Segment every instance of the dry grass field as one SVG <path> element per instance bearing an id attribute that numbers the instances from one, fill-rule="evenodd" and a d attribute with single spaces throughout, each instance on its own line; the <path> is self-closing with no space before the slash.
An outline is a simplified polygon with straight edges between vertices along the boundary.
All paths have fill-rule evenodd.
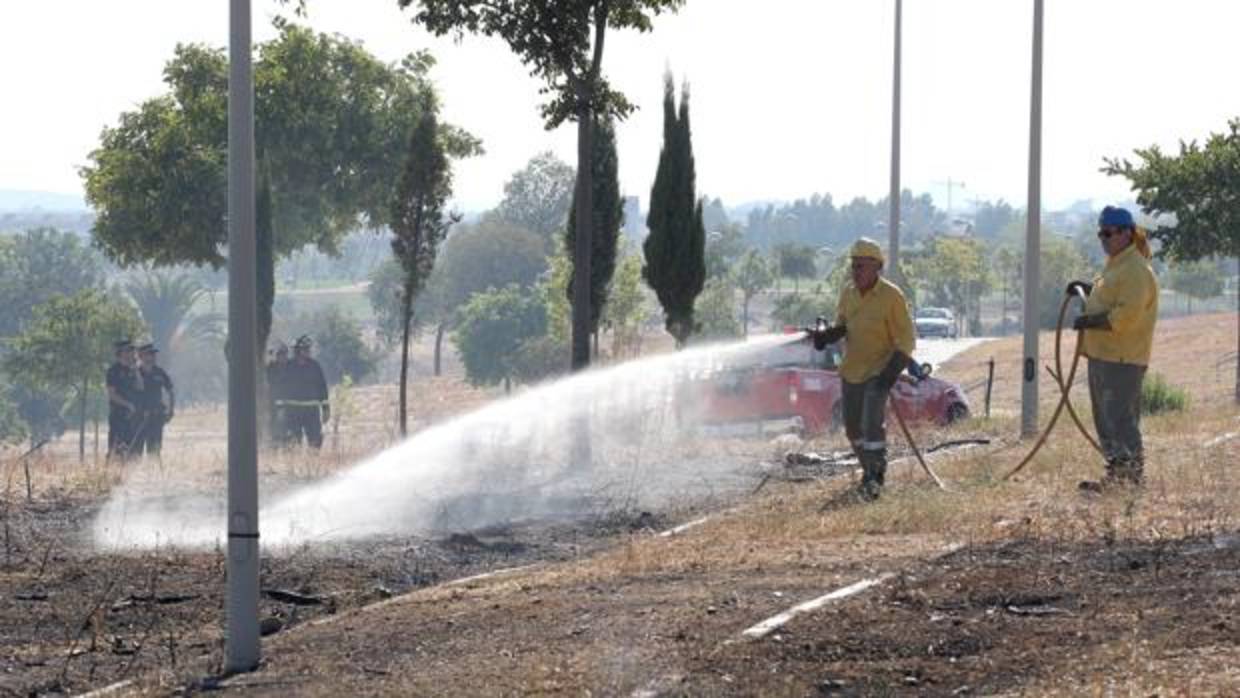
<path id="1" fill-rule="evenodd" d="M 1191 394 L 1188 410 L 1145 419 L 1148 485 L 1142 491 L 1083 498 L 1075 484 L 1101 473 L 1101 460 L 1065 418 L 1037 458 L 1011 482 L 1002 479 L 1030 445 L 1018 440 L 1020 339 L 992 341 L 942 366 L 939 375 L 968 385 L 992 355 L 998 365 L 991 419 L 974 419 L 946 430 L 918 430 L 922 446 L 960 437 L 989 436 L 990 445 L 939 452 L 930 462 L 950 487 L 938 491 L 907 457 L 894 465 L 888 493 L 874 505 L 858 505 L 847 496 L 852 476 L 793 480 L 774 476 L 759 492 L 710 512 L 666 510 L 567 525 L 516 526 L 439 540 L 380 540 L 363 547 L 331 546 L 265 559 L 263 586 L 314 597 L 317 605 L 265 597 L 262 612 L 281 628 L 264 641 L 264 663 L 257 672 L 219 680 L 222 554 L 157 551 L 135 558 L 94 552 L 81 543 L 81 527 L 116 479 L 111 471 L 62 459 L 39 465 L 32 501 L 26 501 L 22 470 L 10 460 L 3 507 L 5 554 L 0 565 L 0 694 L 68 693 L 127 680 L 119 694 L 168 695 L 219 689 L 255 695 L 789 695 L 1237 695 L 1240 689 L 1240 436 L 1240 412 L 1230 401 L 1233 374 L 1214 360 L 1235 346 L 1235 315 L 1210 315 L 1165 321 L 1159 326 L 1153 369 Z M 204 426 L 217 417 L 194 415 L 184 421 L 182 434 L 205 483 L 222 477 L 222 454 Z M 357 422 L 342 425 L 374 445 L 394 438 L 384 396 L 358 389 Z M 797 617 L 758 640 L 742 631 L 797 604 L 864 580 L 883 582 Z M 343 439 L 337 456 L 328 448 L 316 464 L 298 456 L 272 463 L 293 478 L 314 479 L 365 454 L 353 438 Z M 438 385 L 447 402 L 425 401 L 428 422 L 491 397 Z M 1058 397 L 1042 374 L 1043 421 Z M 656 533 L 705 514 L 706 520 L 671 537 Z M 449 579 L 514 567 L 521 569 L 460 583 Z M 838 437 L 805 445 L 814 451 L 840 447 Z M 1078 409 L 1089 419 L 1084 390 L 1077 386 Z"/>

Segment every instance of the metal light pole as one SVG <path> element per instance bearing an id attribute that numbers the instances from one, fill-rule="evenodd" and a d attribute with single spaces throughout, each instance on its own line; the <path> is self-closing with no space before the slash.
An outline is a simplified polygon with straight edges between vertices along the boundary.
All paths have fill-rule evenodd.
<path id="1" fill-rule="evenodd" d="M 230 12 L 228 156 L 229 381 L 228 404 L 228 542 L 226 644 L 225 672 L 232 673 L 253 670 L 260 658 L 258 609 L 259 565 L 256 417 L 256 317 L 255 158 L 253 91 L 251 56 L 251 0 L 230 0 Z"/>
<path id="2" fill-rule="evenodd" d="M 901 285 L 903 281 L 899 266 L 900 189 L 900 127 L 901 105 L 901 50 L 902 0 L 895 0 L 893 76 L 891 169 L 890 182 L 888 231 L 889 237 L 889 251 L 888 275 Z"/>
<path id="3" fill-rule="evenodd" d="M 1038 408 L 1038 303 L 1037 299 L 1040 277 L 1040 196 L 1042 93 L 1043 0 L 1034 0 L 1030 127 L 1030 142 L 1026 241 L 1023 310 L 1024 354 L 1022 382 L 1022 408 L 1021 433 L 1024 438 L 1037 434 Z"/>

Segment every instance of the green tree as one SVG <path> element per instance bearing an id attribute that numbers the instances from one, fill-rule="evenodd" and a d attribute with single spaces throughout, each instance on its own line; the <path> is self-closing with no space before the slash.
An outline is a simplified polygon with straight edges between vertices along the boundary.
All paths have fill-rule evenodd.
<path id="1" fill-rule="evenodd" d="M 641 279 L 642 259 L 638 252 L 633 250 L 623 256 L 614 275 L 610 300 L 604 311 L 604 322 L 611 327 L 613 342 L 612 354 L 614 358 L 618 359 L 630 356 L 636 356 L 640 348 L 641 330 L 646 318 L 646 296 Z"/>
<path id="2" fill-rule="evenodd" d="M 1124 159 L 1105 160 L 1104 173 L 1126 177 L 1137 194 L 1137 201 L 1147 214 L 1159 218 L 1160 223 L 1150 234 L 1161 243 L 1159 257 L 1191 261 L 1215 256 L 1236 258 L 1240 270 L 1240 199 L 1235 195 L 1240 189 L 1240 118 L 1229 121 L 1227 131 L 1210 135 L 1204 143 L 1181 142 L 1178 155 L 1166 155 L 1157 146 L 1136 150 L 1137 163 Z M 1234 400 L 1240 405 L 1240 352 L 1237 352 Z M 1237 293 L 1237 315 L 1240 320 L 1240 293 Z M 1240 322 L 1238 322 L 1237 343 L 1240 349 Z"/>
<path id="3" fill-rule="evenodd" d="M 742 335 L 747 336 L 750 323 L 750 305 L 753 298 L 759 293 L 771 287 L 775 277 L 771 264 L 755 249 L 750 249 L 741 258 L 732 271 L 731 279 L 742 295 Z"/>
<path id="4" fill-rule="evenodd" d="M 398 260 L 389 257 L 371 272 L 366 289 L 367 298 L 375 318 L 377 336 L 388 349 L 393 348 L 401 341 L 403 328 L 402 309 L 402 287 L 404 279 L 404 272 Z M 415 311 L 413 319 L 414 330 L 420 330 L 422 314 Z M 432 279 L 436 275 L 432 270 Z"/>
<path id="5" fill-rule="evenodd" d="M 612 88 L 601 71 L 607 28 L 651 30 L 653 17 L 663 11 L 677 11 L 685 0 L 397 0 L 400 7 L 416 6 L 414 21 L 437 35 L 467 32 L 501 37 L 543 85 L 542 92 L 551 98 L 541 109 L 547 128 L 554 128 L 569 119 L 577 123 L 577 233 L 572 265 L 578 274 L 573 296 L 572 367 L 577 371 L 589 365 L 591 260 L 593 249 L 589 224 L 594 210 L 592 172 L 594 128 L 598 119 L 623 118 L 634 109 L 625 96 Z"/>
<path id="6" fill-rule="evenodd" d="M 455 325 L 458 311 L 472 295 L 492 287 L 501 288 L 511 284 L 531 289 L 548 268 L 545 246 L 541 236 L 491 215 L 486 215 L 474 225 L 456 225 L 442 245 L 424 291 L 415 302 L 413 327 L 421 324 L 435 328 L 434 359 L 434 375 L 440 375 L 443 339 Z M 393 337 L 400 335 L 400 269 L 380 269 L 368 293 L 382 332 L 389 331 Z"/>
<path id="7" fill-rule="evenodd" d="M 1055 327 L 1065 287 L 1073 279 L 1091 278 L 1092 275 L 1088 261 L 1072 241 L 1056 235 L 1049 235 L 1042 240 L 1040 267 L 1040 282 L 1037 302 L 1040 328 L 1049 329 Z"/>
<path id="8" fill-rule="evenodd" d="M 733 265 L 745 251 L 744 232 L 740 226 L 735 224 L 728 224 L 707 234 L 704 251 L 706 274 L 707 278 L 718 278 L 728 274 Z"/>
<path id="9" fill-rule="evenodd" d="M 982 202 L 976 209 L 973 222 L 974 233 L 980 237 L 991 239 L 996 239 L 1006 227 L 1021 216 L 1012 206 L 1001 199 L 997 202 Z"/>
<path id="10" fill-rule="evenodd" d="M 1203 259 L 1190 262 L 1174 261 L 1169 265 L 1168 286 L 1187 297 L 1187 313 L 1192 314 L 1192 298 L 1203 300 L 1218 297 L 1223 293 L 1224 281 L 1217 264 L 1212 260 Z"/>
<path id="11" fill-rule="evenodd" d="M 65 402 L 64 394 L 35 384 L 31 376 L 19 375 L 10 377 L 11 381 L 5 396 L 13 405 L 28 437 L 28 444 L 32 448 L 42 441 L 58 437 L 66 431 L 67 425 L 63 413 Z"/>
<path id="12" fill-rule="evenodd" d="M 956 316 L 957 330 L 961 330 L 960 324 L 974 311 L 980 311 L 981 298 L 993 285 L 993 276 L 985 260 L 983 244 L 980 240 L 968 238 L 941 237 L 934 240 L 927 254 L 922 258 L 918 277 L 929 294 L 931 302 L 952 308 Z"/>
<path id="13" fill-rule="evenodd" d="M 695 196 L 695 170 L 692 150 L 687 89 L 683 88 L 678 113 L 675 104 L 674 87 L 671 74 L 667 72 L 664 79 L 664 123 L 663 144 L 652 190 L 648 222 L 649 234 L 644 243 L 646 265 L 642 274 L 662 304 L 667 329 L 682 347 L 694 330 L 694 301 L 703 289 L 705 278 L 705 234 L 702 219 L 702 206 Z"/>
<path id="14" fill-rule="evenodd" d="M 713 279 L 706 283 L 703 291 L 696 300 L 695 314 L 698 320 L 697 335 L 708 340 L 731 339 L 742 336 L 742 328 L 736 317 L 735 288 L 729 279 Z"/>
<path id="15" fill-rule="evenodd" d="M 459 317 L 453 339 L 465 367 L 467 379 L 474 385 L 491 385 L 504 383 L 506 390 L 510 389 L 511 381 L 516 377 L 523 345 L 528 341 L 545 335 L 547 322 L 544 306 L 538 297 L 515 285 L 511 285 L 499 290 L 491 290 L 474 295 L 459 312 Z"/>
<path id="16" fill-rule="evenodd" d="M 494 212 L 499 218 L 542 236 L 547 242 L 549 251 L 556 233 L 563 229 L 571 208 L 576 176 L 575 169 L 548 151 L 534 156 L 523 169 L 513 174 L 504 186 L 504 198 Z"/>
<path id="17" fill-rule="evenodd" d="M 591 239 L 592 251 L 590 266 L 590 328 L 597 348 L 597 336 L 603 311 L 608 299 L 609 286 L 615 271 L 619 237 L 624 222 L 623 201 L 620 191 L 614 125 L 609 118 L 595 125 L 594 151 L 592 180 L 594 189 L 592 200 L 594 208 Z M 575 193 L 565 236 L 566 249 L 570 259 L 575 246 L 576 230 Z M 572 300 L 575 272 L 571 266 L 565 293 Z"/>
<path id="18" fill-rule="evenodd" d="M 34 308 L 59 295 L 73 294 L 83 289 L 101 286 L 104 276 L 104 263 L 98 253 L 86 245 L 78 235 L 47 228 L 36 228 L 20 234 L 0 236 L 0 337 L 11 337 L 21 332 L 33 316 Z"/>
<path id="19" fill-rule="evenodd" d="M 401 353 L 399 411 L 401 435 L 407 436 L 407 397 L 409 346 L 413 324 L 414 302 L 431 275 L 440 242 L 446 235 L 448 228 L 460 218 L 448 214 L 445 209 L 452 187 L 451 168 L 440 135 L 434 108 L 425 108 L 411 136 L 406 165 L 393 203 L 392 218 L 392 250 L 403 271 L 400 296 L 401 310 Z"/>
<path id="20" fill-rule="evenodd" d="M 20 415 L 12 395 L 11 386 L 5 385 L 0 387 L 0 443 L 7 444 L 15 444 L 19 443 L 28 436 L 29 432 Z"/>
<path id="21" fill-rule="evenodd" d="M 1000 334 L 1005 334 L 1010 331 L 1008 323 L 1009 299 L 1014 299 L 1020 296 L 1023 286 L 1023 252 L 1013 245 L 1005 244 L 994 252 L 991 262 L 997 285 L 1001 293 L 1001 313 L 999 329 Z"/>
<path id="22" fill-rule="evenodd" d="M 385 65 L 356 43 L 277 20 L 278 37 L 258 46 L 255 74 L 256 147 L 258 159 L 256 228 L 259 305 L 258 348 L 264 347 L 270 328 L 275 260 L 309 244 L 334 254 L 343 235 L 361 224 L 375 229 L 388 224 L 395 187 L 400 178 L 406 142 L 432 91 L 426 75 L 434 61 L 425 52 L 408 56 L 398 65 Z M 227 60 L 224 50 L 198 45 L 179 45 L 163 73 L 168 92 L 122 114 L 117 125 L 105 129 L 83 172 L 87 198 L 96 210 L 95 243 L 118 264 L 167 266 L 182 263 L 222 266 L 226 262 Z M 454 156 L 475 153 L 478 142 L 459 130 L 445 126 L 445 140 Z"/>
<path id="23" fill-rule="evenodd" d="M 815 261 L 816 251 L 813 246 L 795 243 L 780 243 L 775 246 L 774 252 L 780 278 L 794 278 L 794 291 L 799 291 L 799 280 L 803 278 L 807 279 L 815 277 L 817 273 Z"/>
<path id="24" fill-rule="evenodd" d="M 543 302 L 548 321 L 548 335 L 551 339 L 568 345 L 571 334 L 571 300 L 563 290 L 568 288 L 572 270 L 570 254 L 567 250 L 547 258 L 548 267 L 536 286 L 537 291 Z"/>
<path id="25" fill-rule="evenodd" d="M 23 333 L 14 339 L 12 350 L 4 360 L 4 368 L 9 375 L 21 377 L 36 389 L 41 388 L 61 396 L 62 404 L 72 396 L 79 415 L 79 457 L 85 459 L 85 433 L 88 403 L 93 393 L 102 388 L 105 372 L 113 357 L 113 342 L 119 337 L 132 337 L 141 331 L 142 326 L 131 306 L 98 290 L 86 289 L 69 296 L 57 296 L 36 308 L 33 320 Z"/>
<path id="26" fill-rule="evenodd" d="M 773 319 L 782 327 L 804 327 L 811 326 L 817 317 L 822 316 L 833 322 L 838 300 L 827 283 L 820 283 L 815 285 L 806 292 L 786 294 L 781 294 L 776 300 L 771 314 Z"/>

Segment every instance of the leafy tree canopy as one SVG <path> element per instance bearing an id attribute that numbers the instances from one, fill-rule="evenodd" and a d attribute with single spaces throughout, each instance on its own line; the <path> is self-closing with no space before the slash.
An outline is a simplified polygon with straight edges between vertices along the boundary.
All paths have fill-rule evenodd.
<path id="1" fill-rule="evenodd" d="M 475 385 L 494 385 L 517 377 L 522 346 L 528 341 L 544 335 L 546 331 L 546 316 L 543 304 L 537 296 L 514 284 L 499 290 L 492 289 L 475 295 L 460 311 L 457 327 L 453 340 L 464 364 L 468 380 Z"/>
<path id="2" fill-rule="evenodd" d="M 17 235 L 0 236 L 0 337 L 11 337 L 21 332 L 33 316 L 34 309 L 58 295 L 73 294 L 83 289 L 101 286 L 104 278 L 104 261 L 97 252 L 86 245 L 78 235 L 40 227 Z"/>
<path id="3" fill-rule="evenodd" d="M 652 28 L 652 17 L 664 11 L 677 11 L 685 0 L 397 0 L 401 8 L 415 6 L 414 21 L 438 35 L 451 33 L 459 37 L 465 32 L 501 37 L 543 85 L 542 91 L 549 99 L 540 109 L 549 129 L 577 116 L 583 101 L 589 103 L 589 110 L 601 116 L 624 117 L 635 108 L 623 94 L 613 89 L 602 75 L 591 73 L 599 67 L 594 55 L 602 50 L 602 36 L 597 19 L 602 12 L 602 28 L 634 29 L 645 32 Z"/>
<path id="4" fill-rule="evenodd" d="M 1151 232 L 1152 237 L 1162 243 L 1158 255 L 1175 259 L 1193 260 L 1214 256 L 1240 257 L 1240 118 L 1229 122 L 1227 131 L 1209 136 L 1204 143 L 1181 142 L 1178 155 L 1167 155 L 1157 146 L 1136 150 L 1137 163 L 1126 159 L 1106 159 L 1103 171 L 1108 174 L 1122 176 L 1130 181 L 1139 205 L 1150 215 L 1158 217 L 1160 222 Z"/>
<path id="5" fill-rule="evenodd" d="M 434 61 L 426 52 L 410 54 L 397 65 L 384 64 L 355 42 L 277 20 L 278 38 L 260 45 L 254 68 L 256 144 L 260 167 L 270 184 L 274 253 L 279 257 L 310 243 L 332 253 L 344 233 L 360 225 L 379 227 L 388 224 L 390 205 L 403 163 L 400 157 L 416 119 L 426 109 L 434 109 L 434 94 L 426 76 Z M 90 154 L 90 163 L 82 169 L 87 197 L 98 213 L 94 231 L 97 244 L 118 263 L 168 265 L 179 263 L 222 265 L 225 259 L 227 194 L 227 57 L 224 50 L 196 44 L 178 45 L 163 74 L 168 91 L 121 115 L 118 124 L 104 129 L 99 147 Z M 477 152 L 479 143 L 461 130 L 445 126 L 445 140 L 455 156 Z"/>
<path id="6" fill-rule="evenodd" d="M 522 169 L 512 175 L 504 186 L 504 198 L 494 212 L 498 218 L 543 236 L 549 241 L 559 231 L 563 229 L 569 214 L 576 178 L 576 171 L 572 166 L 562 161 L 549 151 L 534 156 Z"/>

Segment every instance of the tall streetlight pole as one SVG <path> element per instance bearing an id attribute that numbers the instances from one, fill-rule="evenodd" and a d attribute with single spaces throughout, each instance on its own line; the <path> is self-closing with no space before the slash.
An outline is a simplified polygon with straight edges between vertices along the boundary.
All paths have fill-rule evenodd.
<path id="1" fill-rule="evenodd" d="M 1022 383 L 1022 407 L 1021 436 L 1028 437 L 1037 434 L 1038 408 L 1038 295 L 1040 276 L 1040 202 L 1043 32 L 1043 0 L 1034 0 L 1030 126 L 1030 140 L 1026 239 L 1023 311 L 1024 351 Z"/>
<path id="2" fill-rule="evenodd" d="M 258 617 L 259 561 L 256 420 L 256 320 L 255 159 L 253 85 L 251 58 L 251 0 L 230 0 L 228 171 L 229 382 L 228 401 L 228 534 L 226 652 L 225 670 L 229 673 L 251 671 L 259 662 L 259 624 Z"/>
<path id="3" fill-rule="evenodd" d="M 895 1 L 893 76 L 891 170 L 890 179 L 888 228 L 889 240 L 889 255 L 888 275 L 899 283 L 903 282 L 899 266 L 900 191 L 900 128 L 901 106 L 901 56 L 902 0 Z"/>

